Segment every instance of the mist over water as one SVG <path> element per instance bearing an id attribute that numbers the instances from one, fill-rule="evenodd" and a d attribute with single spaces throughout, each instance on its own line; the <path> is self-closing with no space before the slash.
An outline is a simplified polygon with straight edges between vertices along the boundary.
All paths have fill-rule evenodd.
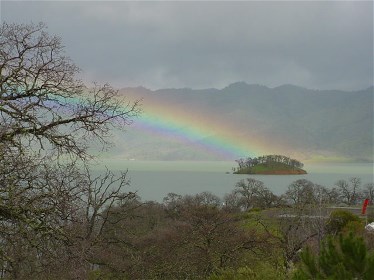
<path id="1" fill-rule="evenodd" d="M 361 179 L 363 185 L 374 182 L 373 175 L 373 163 L 320 163 L 306 164 L 305 169 L 309 173 L 304 175 L 244 175 L 232 174 L 232 167 L 236 167 L 235 162 L 227 161 L 211 161 L 207 162 L 199 161 L 151 161 L 105 160 L 95 167 L 95 172 L 99 172 L 104 169 L 105 164 L 110 170 L 117 171 L 123 171 L 128 170 L 128 176 L 131 182 L 128 191 L 136 191 L 143 201 L 153 200 L 161 202 L 166 195 L 171 192 L 183 195 L 188 194 L 196 194 L 204 191 L 208 191 L 220 197 L 230 192 L 235 188 L 235 184 L 241 180 L 251 177 L 261 181 L 273 192 L 278 195 L 284 193 L 289 185 L 293 182 L 299 179 L 306 179 L 316 184 L 322 185 L 331 188 L 338 180 L 343 179 L 347 180 L 352 177 L 357 177 Z"/>

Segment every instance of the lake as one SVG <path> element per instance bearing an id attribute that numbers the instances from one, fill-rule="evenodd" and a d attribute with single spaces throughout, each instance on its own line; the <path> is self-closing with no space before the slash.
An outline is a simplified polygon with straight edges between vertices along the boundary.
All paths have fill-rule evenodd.
<path id="1" fill-rule="evenodd" d="M 166 195 L 171 192 L 183 195 L 186 194 L 194 194 L 205 191 L 211 192 L 221 197 L 225 194 L 230 192 L 235 188 L 235 184 L 241 180 L 251 177 L 261 181 L 273 192 L 278 195 L 284 193 L 289 185 L 294 181 L 300 179 L 306 179 L 318 184 L 328 187 L 332 187 L 338 180 L 343 179 L 347 180 L 352 177 L 356 177 L 361 178 L 362 185 L 374 182 L 373 175 L 373 163 L 321 163 L 305 164 L 304 168 L 309 173 L 305 175 L 245 175 L 231 174 L 232 167 L 236 166 L 235 162 L 221 161 L 212 161 L 208 162 L 196 161 L 154 161 L 120 160 L 106 160 L 101 163 L 105 165 L 111 170 L 116 171 L 129 169 L 128 175 L 131 182 L 129 190 L 136 191 L 143 201 L 152 200 L 161 202 Z M 101 169 L 102 165 L 96 167 L 97 171 Z"/>

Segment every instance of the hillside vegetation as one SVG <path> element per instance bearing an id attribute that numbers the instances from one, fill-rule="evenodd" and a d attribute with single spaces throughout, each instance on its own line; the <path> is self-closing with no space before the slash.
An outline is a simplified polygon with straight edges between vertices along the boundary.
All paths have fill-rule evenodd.
<path id="1" fill-rule="evenodd" d="M 302 163 L 294 159 L 289 158 L 285 156 L 279 155 L 269 155 L 256 158 L 240 159 L 236 161 L 240 167 L 234 169 L 234 174 L 253 174 L 276 175 L 291 175 L 306 174 L 307 172 L 302 169 L 303 165 Z"/>
<path id="2" fill-rule="evenodd" d="M 182 143 L 176 138 L 150 133 L 141 129 L 131 129 L 124 135 L 117 138 L 124 143 L 119 143 L 117 147 L 127 147 L 115 151 L 115 155 L 121 155 L 125 158 L 129 158 L 153 160 L 222 160 L 222 157 L 195 148 L 215 139 L 226 138 L 224 127 L 230 127 L 230 139 L 251 139 L 255 136 L 258 141 L 262 140 L 270 153 L 279 154 L 286 154 L 303 160 L 316 156 L 327 158 L 336 157 L 360 161 L 373 161 L 373 88 L 351 92 L 335 90 L 314 90 L 290 85 L 286 85 L 274 88 L 243 83 L 234 83 L 222 89 L 206 89 L 202 90 L 182 89 L 164 89 L 153 91 L 142 88 L 128 88 L 121 90 L 121 94 L 138 99 L 143 98 L 144 113 L 150 111 L 162 103 L 162 114 L 170 111 L 173 119 L 184 118 L 183 116 L 192 116 L 197 120 L 214 120 L 208 126 L 216 130 L 210 134 L 201 136 L 206 138 L 195 139 L 196 143 Z M 174 135 L 178 135 L 185 127 L 175 127 Z M 244 155 L 238 154 L 224 160 L 234 160 Z M 139 120 L 135 120 L 135 128 Z"/>

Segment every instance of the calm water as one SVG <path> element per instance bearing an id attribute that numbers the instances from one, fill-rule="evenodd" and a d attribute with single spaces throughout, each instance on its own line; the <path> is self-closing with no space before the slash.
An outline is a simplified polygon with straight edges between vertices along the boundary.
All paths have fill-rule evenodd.
<path id="1" fill-rule="evenodd" d="M 138 161 L 113 160 L 104 162 L 110 170 L 129 170 L 129 176 L 131 183 L 129 190 L 138 192 L 142 200 L 152 200 L 161 201 L 170 191 L 179 194 L 194 194 L 205 191 L 209 191 L 221 197 L 225 194 L 231 192 L 234 188 L 236 183 L 243 179 L 251 177 L 264 182 L 264 184 L 276 194 L 282 194 L 293 181 L 304 178 L 317 184 L 332 187 L 337 180 L 342 179 L 348 179 L 352 177 L 357 177 L 361 178 L 363 184 L 374 182 L 373 175 L 373 164 L 369 163 L 313 164 L 306 164 L 305 168 L 309 173 L 305 175 L 242 175 L 226 174 L 226 172 L 231 172 L 231 168 L 235 166 L 235 162 L 190 162 L 180 161 L 176 162 L 162 161 Z M 98 165 L 97 169 L 101 169 Z"/>

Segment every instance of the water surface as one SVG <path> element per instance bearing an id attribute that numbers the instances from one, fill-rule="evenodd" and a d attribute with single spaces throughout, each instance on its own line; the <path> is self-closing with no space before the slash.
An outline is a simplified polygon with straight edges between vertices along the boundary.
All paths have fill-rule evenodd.
<path id="1" fill-rule="evenodd" d="M 318 184 L 328 187 L 333 187 L 336 182 L 341 179 L 347 180 L 352 177 L 357 177 L 361 178 L 363 185 L 369 183 L 373 182 L 373 163 L 338 163 L 330 164 L 326 163 L 318 164 L 306 164 L 305 167 L 309 174 L 301 175 L 244 175 L 232 174 L 232 169 L 236 162 L 218 161 L 205 162 L 199 161 L 148 161 L 110 160 L 101 162 L 110 169 L 115 171 L 128 169 L 128 173 L 131 183 L 129 190 L 133 191 L 137 191 L 142 200 L 152 200 L 161 201 L 168 193 L 173 192 L 179 194 L 194 194 L 205 191 L 211 192 L 221 197 L 225 194 L 230 192 L 235 188 L 235 184 L 241 180 L 251 177 L 262 181 L 271 190 L 278 195 L 284 193 L 292 182 L 299 179 L 306 179 Z M 99 171 L 103 166 L 96 166 Z"/>

